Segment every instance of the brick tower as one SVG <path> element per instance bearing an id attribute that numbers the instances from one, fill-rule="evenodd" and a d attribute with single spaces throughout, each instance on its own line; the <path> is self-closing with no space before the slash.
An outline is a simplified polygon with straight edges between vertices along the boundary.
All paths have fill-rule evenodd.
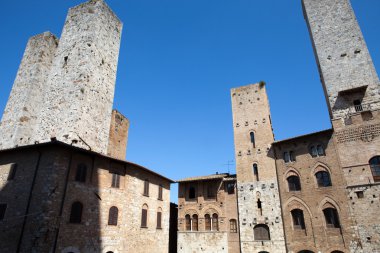
<path id="1" fill-rule="evenodd" d="M 269 104 L 264 83 L 260 83 L 237 88 L 231 89 L 235 149 L 238 197 L 238 209 L 240 226 L 241 252 L 259 252 L 263 251 L 272 252 L 286 252 L 285 245 L 280 203 L 274 156 L 271 145 L 274 140 L 270 116 Z"/>
<path id="2" fill-rule="evenodd" d="M 377 211 L 380 207 L 379 199 L 380 185 L 380 89 L 379 80 L 362 34 L 349 0 L 303 0 L 304 15 L 309 28 L 321 78 L 329 108 L 332 123 L 334 130 L 334 141 L 337 147 L 340 162 L 347 184 L 347 192 L 350 205 L 350 210 L 356 232 L 356 242 L 352 244 L 352 252 L 380 252 L 380 236 L 378 226 L 379 220 Z"/>

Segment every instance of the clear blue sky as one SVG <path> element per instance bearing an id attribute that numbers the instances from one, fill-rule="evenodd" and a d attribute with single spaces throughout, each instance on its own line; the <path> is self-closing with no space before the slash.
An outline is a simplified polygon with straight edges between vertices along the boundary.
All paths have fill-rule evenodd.
<path id="1" fill-rule="evenodd" d="M 116 85 L 115 107 L 131 120 L 127 154 L 127 159 L 145 166 L 175 180 L 186 177 L 227 171 L 226 161 L 234 159 L 234 154 L 230 88 L 257 82 L 261 80 L 266 81 L 269 95 L 274 131 L 277 140 L 325 129 L 330 127 L 328 114 L 306 25 L 302 15 L 301 0 L 222 0 L 108 0 L 107 2 L 124 24 Z M 4 110 L 28 37 L 48 30 L 60 36 L 68 8 L 84 1 L 68 0 L 61 1 L 41 0 L 0 1 L 0 113 Z M 351 0 L 376 67 L 380 70 L 380 0 Z M 173 185 L 172 200 L 176 200 L 177 188 Z M 235 169 L 231 167 L 230 173 L 234 173 Z"/>

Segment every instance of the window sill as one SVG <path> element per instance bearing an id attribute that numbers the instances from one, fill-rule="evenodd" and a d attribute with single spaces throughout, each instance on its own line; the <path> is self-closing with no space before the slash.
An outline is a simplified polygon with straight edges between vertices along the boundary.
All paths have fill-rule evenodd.
<path id="1" fill-rule="evenodd" d="M 162 227 L 158 227 L 155 229 L 159 230 L 162 230 Z"/>
<path id="2" fill-rule="evenodd" d="M 143 194 L 143 196 L 148 197 L 150 196 L 147 194 Z"/>
<path id="3" fill-rule="evenodd" d="M 146 226 L 141 226 L 140 228 L 145 229 L 149 228 Z"/>
<path id="4" fill-rule="evenodd" d="M 159 198 L 156 200 L 163 201 L 163 198 Z"/>

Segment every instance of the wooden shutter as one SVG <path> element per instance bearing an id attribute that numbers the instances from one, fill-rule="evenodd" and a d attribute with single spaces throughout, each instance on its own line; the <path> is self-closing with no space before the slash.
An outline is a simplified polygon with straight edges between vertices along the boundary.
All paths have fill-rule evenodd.
<path id="1" fill-rule="evenodd" d="M 161 224 L 162 214 L 161 212 L 157 212 L 157 228 L 161 228 Z"/>
<path id="2" fill-rule="evenodd" d="M 145 196 L 149 196 L 149 182 L 150 181 L 146 180 L 144 182 L 144 194 Z"/>
<path id="3" fill-rule="evenodd" d="M 163 199 L 163 189 L 162 185 L 159 185 L 159 188 L 158 199 L 161 200 Z"/>
<path id="4" fill-rule="evenodd" d="M 142 209 L 141 223 L 141 227 L 146 228 L 147 226 L 147 209 Z"/>
<path id="5" fill-rule="evenodd" d="M 115 225 L 116 227 L 118 220 L 118 208 L 114 206 L 110 208 L 109 213 L 108 225 Z"/>
<path id="6" fill-rule="evenodd" d="M 205 217 L 205 229 L 206 231 L 210 231 L 211 229 L 211 220 L 210 215 L 206 214 Z"/>

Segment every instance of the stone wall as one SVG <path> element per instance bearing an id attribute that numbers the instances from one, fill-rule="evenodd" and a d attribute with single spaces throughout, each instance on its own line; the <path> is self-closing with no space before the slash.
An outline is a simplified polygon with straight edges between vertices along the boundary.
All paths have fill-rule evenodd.
<path id="1" fill-rule="evenodd" d="M 238 203 L 241 249 L 242 252 L 258 252 L 262 251 L 275 252 L 286 252 L 281 212 L 280 201 L 278 191 L 277 180 L 274 156 L 272 146 L 274 139 L 270 115 L 269 102 L 267 97 L 265 83 L 261 82 L 259 83 L 237 88 L 231 90 L 233 118 L 234 136 L 236 164 L 238 191 Z M 268 227 L 270 235 L 270 240 L 262 241 L 254 237 L 254 227 L 261 224 Z"/>
<path id="2" fill-rule="evenodd" d="M 50 71 L 51 65 L 58 43 L 57 37 L 48 32 L 30 38 L 27 45 L 8 100 L 0 125 L 0 149 L 12 148 L 18 145 L 32 144 L 37 140 L 33 134 L 38 127 L 37 122 L 37 118 L 43 105 L 42 95 L 46 85 L 47 77 Z"/>
<path id="3" fill-rule="evenodd" d="M 372 109 L 380 109 L 379 80 L 362 34 L 349 0 L 302 0 L 305 18 L 309 28 L 322 83 L 324 87 L 326 98 L 332 118 L 338 118 L 345 117 L 349 107 L 353 107 L 353 100 L 359 99 L 364 104 L 371 104 Z M 345 94 L 341 91 L 357 89 L 353 92 Z M 366 89 L 358 90 L 359 87 L 368 86 Z"/>
<path id="4" fill-rule="evenodd" d="M 178 232 L 178 253 L 192 253 L 197 252 L 218 253 L 228 253 L 228 241 L 226 232 L 185 232 L 181 231 L 183 232 Z"/>

